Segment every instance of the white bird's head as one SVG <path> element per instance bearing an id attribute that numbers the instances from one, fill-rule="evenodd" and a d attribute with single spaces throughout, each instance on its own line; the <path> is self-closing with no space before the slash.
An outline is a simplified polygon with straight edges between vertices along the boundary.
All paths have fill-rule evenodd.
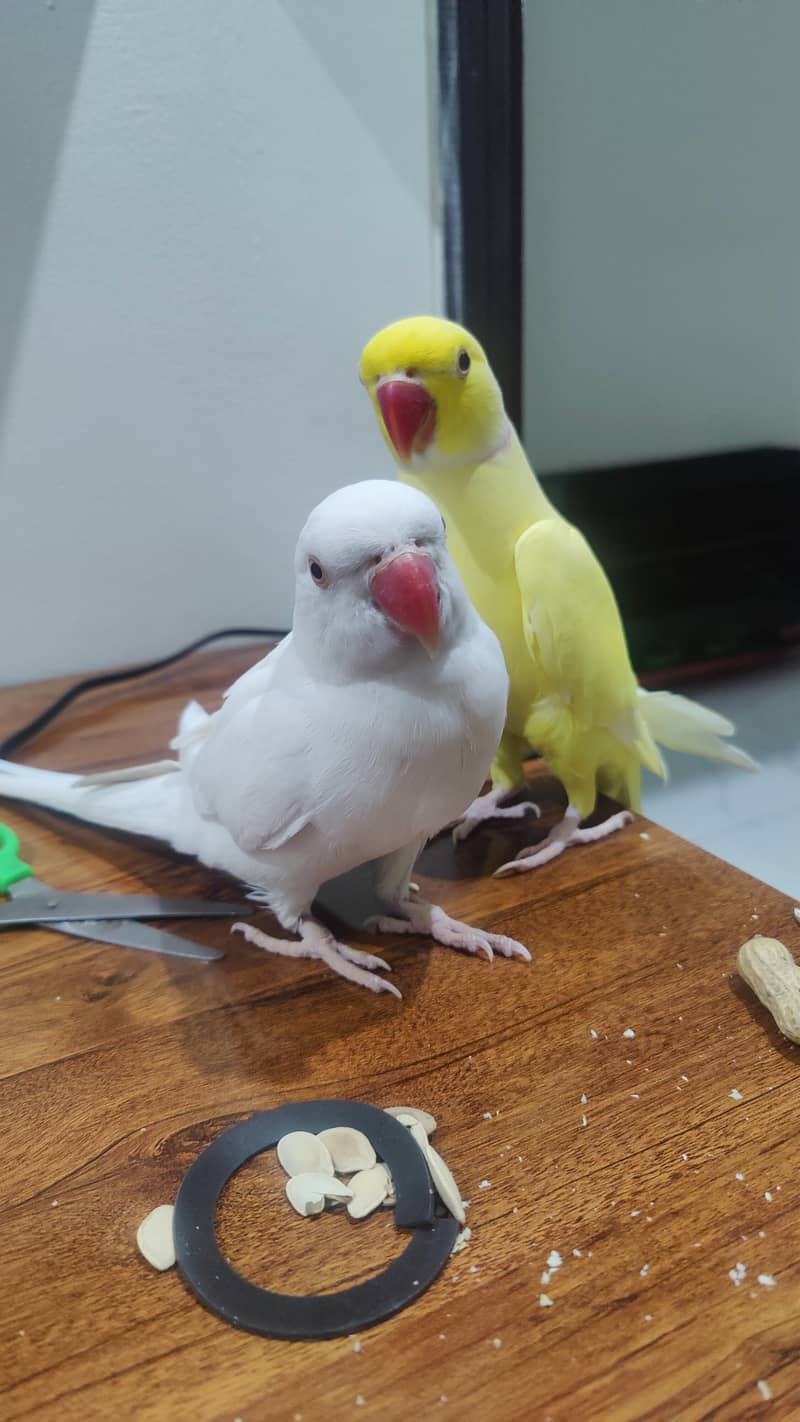
<path id="1" fill-rule="evenodd" d="M 342 671 L 388 669 L 402 654 L 434 659 L 446 651 L 472 610 L 447 549 L 444 521 L 432 501 L 419 491 L 388 480 L 371 480 L 342 488 L 326 498 L 311 513 L 299 537 L 295 557 L 296 589 L 293 637 L 300 650 L 342 665 Z"/>

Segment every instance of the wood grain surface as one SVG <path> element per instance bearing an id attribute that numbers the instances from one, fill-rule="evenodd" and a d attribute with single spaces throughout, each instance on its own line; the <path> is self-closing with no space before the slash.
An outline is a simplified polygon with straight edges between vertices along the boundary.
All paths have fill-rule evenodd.
<path id="1" fill-rule="evenodd" d="M 428 847 L 421 866 L 426 887 L 453 911 L 527 941 L 533 964 L 475 961 L 413 939 L 381 940 L 404 1002 L 353 988 L 314 963 L 268 958 L 218 923 L 176 923 L 176 931 L 226 948 L 224 962 L 205 965 L 72 940 L 43 930 L 5 932 L 0 939 L 0 1259 L 0 1415 L 3 1419 L 240 1422 L 437 1418 L 569 1422 L 800 1417 L 800 1215 L 796 1193 L 798 1056 L 735 975 L 736 949 L 757 928 L 800 950 L 800 933 L 787 898 L 643 820 L 598 846 L 572 850 L 537 874 L 500 882 L 483 876 L 505 856 L 543 833 L 562 803 L 558 785 L 534 766 L 535 792 L 545 811 L 540 823 L 476 835 L 456 852 L 445 837 Z M 135 1229 L 152 1206 L 173 1200 L 186 1167 L 223 1128 L 256 1110 L 319 1095 L 424 1106 L 439 1118 L 435 1140 L 470 1203 L 471 1242 L 416 1305 L 354 1340 L 280 1343 L 235 1332 L 192 1300 L 175 1271 L 156 1275 L 136 1253 Z M 283 1201 L 281 1170 L 270 1153 L 242 1170 L 226 1191 L 217 1228 L 232 1262 L 257 1281 L 285 1291 L 335 1290 L 379 1270 L 404 1245 L 387 1210 L 356 1226 L 340 1213 L 302 1222 Z M 85 770 L 160 756 L 189 692 L 213 708 L 220 690 L 256 657 L 253 647 L 200 657 L 146 681 L 92 696 L 19 757 L 38 764 Z M 62 888 L 236 896 L 236 885 L 156 846 L 0 802 L 38 876 Z M 0 735 L 42 707 L 61 685 L 51 683 L 0 693 Z M 354 922 L 359 889 L 336 888 L 343 920 Z M 564 1265 L 541 1282 L 552 1249 Z"/>

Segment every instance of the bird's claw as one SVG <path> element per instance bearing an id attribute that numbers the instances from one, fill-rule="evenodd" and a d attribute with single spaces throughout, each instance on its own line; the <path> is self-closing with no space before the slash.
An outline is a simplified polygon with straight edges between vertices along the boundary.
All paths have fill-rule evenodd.
<path id="1" fill-rule="evenodd" d="M 517 792 L 517 788 L 510 790 L 495 789 L 477 798 L 452 830 L 452 838 L 455 845 L 464 840 L 481 824 L 494 819 L 521 819 L 530 811 L 539 819 L 542 812 L 537 804 L 528 800 L 511 804 L 503 803 Z"/>
<path id="2" fill-rule="evenodd" d="M 427 934 L 442 945 L 473 954 L 483 954 L 491 963 L 496 952 L 506 957 L 518 957 L 530 962 L 531 955 L 524 945 L 504 935 L 491 933 L 453 919 L 437 906 L 418 901 L 404 902 L 395 906 L 396 914 L 377 915 L 367 921 L 367 927 L 381 932 L 410 934 L 415 933 Z"/>
<path id="3" fill-rule="evenodd" d="M 597 825 L 582 827 L 576 823 L 577 814 L 572 819 L 565 817 L 538 845 L 530 846 L 518 852 L 514 859 L 503 864 L 495 871 L 493 877 L 502 878 L 531 871 L 544 865 L 557 857 L 567 849 L 576 845 L 596 842 L 614 833 L 633 820 L 633 815 L 628 811 L 619 811 Z"/>
<path id="4" fill-rule="evenodd" d="M 350 981 L 375 992 L 388 992 L 400 999 L 403 995 L 394 984 L 379 976 L 373 969 L 390 969 L 384 960 L 378 957 L 338 942 L 326 928 L 312 919 L 304 919 L 298 925 L 299 939 L 281 939 L 268 935 L 251 924 L 239 922 L 232 925 L 231 931 L 241 933 L 251 944 L 280 956 L 315 959 L 324 962 L 334 972 Z"/>

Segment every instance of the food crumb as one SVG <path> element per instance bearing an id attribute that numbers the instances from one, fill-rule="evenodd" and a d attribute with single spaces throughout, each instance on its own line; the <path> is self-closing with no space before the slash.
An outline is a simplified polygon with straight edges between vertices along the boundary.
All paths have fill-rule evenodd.
<path id="1" fill-rule="evenodd" d="M 639 838 L 644 841 L 649 841 L 650 837 L 650 834 L 646 832 L 640 832 Z"/>
<path id="2" fill-rule="evenodd" d="M 641 1268 L 639 1272 L 641 1277 L 646 1277 L 649 1272 L 649 1264 L 645 1263 Z"/>
<path id="3" fill-rule="evenodd" d="M 751 914 L 751 919 L 754 921 L 758 921 L 760 916 L 756 913 Z"/>
<path id="4" fill-rule="evenodd" d="M 483 1113 L 483 1120 L 492 1120 L 492 1115 L 491 1111 Z"/>
<path id="5" fill-rule="evenodd" d="M 552 1250 L 549 1255 L 547 1261 L 547 1267 L 552 1270 L 557 1270 L 562 1266 L 563 1260 L 561 1254 L 556 1250 Z"/>
<path id="6" fill-rule="evenodd" d="M 553 1306 L 553 1300 L 546 1294 L 542 1293 L 539 1297 L 539 1305 L 543 1308 Z"/>
<path id="7" fill-rule="evenodd" d="M 653 1316 L 649 1314 L 645 1314 L 645 1321 L 649 1322 L 653 1320 Z"/>
<path id="8" fill-rule="evenodd" d="M 439 1336 L 440 1340 L 444 1340 L 446 1339 L 446 1335 L 443 1331 Z"/>
<path id="9" fill-rule="evenodd" d="M 541 1284 L 545 1285 L 549 1284 L 551 1277 L 551 1271 L 545 1270 L 542 1274 L 540 1280 Z"/>
<path id="10" fill-rule="evenodd" d="M 626 1028 L 622 1033 L 623 1037 L 627 1039 L 631 1039 L 635 1038 L 636 1034 L 634 1030 L 630 1028 Z"/>
<path id="11" fill-rule="evenodd" d="M 728 1271 L 728 1276 L 737 1288 L 738 1288 L 745 1277 L 747 1272 L 745 1264 L 737 1263 L 734 1268 Z"/>
<path id="12" fill-rule="evenodd" d="M 53 1208 L 57 1207 L 59 1203 L 58 1199 L 53 1199 L 51 1202 L 51 1208 Z"/>
<path id="13" fill-rule="evenodd" d="M 773 1395 L 768 1383 L 762 1380 L 758 1380 L 756 1386 L 764 1400 L 772 1400 Z"/>
<path id="14" fill-rule="evenodd" d="M 491 1187 L 491 1182 L 487 1179 L 485 1179 L 480 1182 L 479 1187 L 481 1189 L 487 1189 Z"/>
<path id="15" fill-rule="evenodd" d="M 639 1216 L 641 1211 L 637 1210 L 633 1210 L 629 1213 L 631 1218 L 635 1218 Z"/>
<path id="16" fill-rule="evenodd" d="M 582 1252 L 580 1249 L 574 1248 L 572 1251 L 573 1256 L 578 1258 L 582 1256 Z"/>
<path id="17" fill-rule="evenodd" d="M 728 1093 L 729 1097 L 735 1101 L 741 1101 L 743 1098 L 742 1093 L 738 1089 L 734 1088 Z"/>
<path id="18" fill-rule="evenodd" d="M 735 1175 L 735 1179 L 738 1181 L 744 1181 L 745 1177 L 742 1172 L 737 1172 Z"/>
<path id="19" fill-rule="evenodd" d="M 771 1191 L 765 1191 L 764 1196 L 765 1200 L 770 1203 L 773 1201 L 773 1197 Z"/>
<path id="20" fill-rule="evenodd" d="M 589 1029 L 591 1038 L 596 1040 L 598 1036 L 597 1030 L 593 1029 Z"/>
<path id="21" fill-rule="evenodd" d="M 360 1340 L 356 1339 L 353 1344 L 353 1352 L 357 1354 L 361 1352 L 362 1345 Z"/>
<path id="22" fill-rule="evenodd" d="M 580 1104 L 587 1104 L 588 1099 L 586 1093 L 582 1093 L 580 1100 Z"/>
<path id="23" fill-rule="evenodd" d="M 440 1395 L 440 1402 L 443 1403 L 447 1403 L 448 1399 L 447 1395 L 443 1393 L 443 1394 Z"/>
<path id="24" fill-rule="evenodd" d="M 774 1287 L 776 1285 L 776 1281 L 773 1276 L 766 1274 L 761 1274 L 757 1276 L 757 1282 L 761 1285 L 768 1288 Z"/>
<path id="25" fill-rule="evenodd" d="M 681 1076 L 681 1080 L 686 1083 L 688 1083 L 689 1079 L 687 1075 L 683 1074 Z"/>
<path id="26" fill-rule="evenodd" d="M 638 1093 L 630 1093 L 631 1099 L 635 1099 L 636 1100 L 640 1099 L 640 1094 Z"/>
<path id="27" fill-rule="evenodd" d="M 499 1350 L 502 1346 L 502 1340 L 498 1337 L 493 1338 L 493 1345 L 496 1350 Z"/>
<path id="28" fill-rule="evenodd" d="M 581 1123 L 582 1127 L 588 1127 L 588 1121 L 587 1117 L 584 1113 L 581 1117 Z"/>
<path id="29" fill-rule="evenodd" d="M 364 1395 L 358 1394 L 355 1399 L 355 1405 L 361 1407 L 359 1406 L 364 1406 L 365 1402 Z"/>

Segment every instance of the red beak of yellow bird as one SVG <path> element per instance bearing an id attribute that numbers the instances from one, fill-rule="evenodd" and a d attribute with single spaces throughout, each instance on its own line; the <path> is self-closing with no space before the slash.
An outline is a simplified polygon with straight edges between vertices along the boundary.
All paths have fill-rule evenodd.
<path id="1" fill-rule="evenodd" d="M 582 827 L 601 791 L 634 810 L 639 807 L 641 767 L 666 777 L 658 745 L 753 770 L 754 761 L 728 740 L 736 728 L 724 718 L 685 697 L 640 688 L 631 665 L 622 622 L 611 586 L 585 537 L 560 515 L 544 494 L 504 408 L 503 397 L 481 345 L 467 330 L 442 318 L 418 317 L 395 322 L 375 335 L 362 352 L 360 371 L 383 435 L 397 461 L 401 480 L 427 493 L 446 520 L 450 549 L 473 603 L 501 642 L 511 683 L 504 734 L 492 770 L 492 790 L 475 801 L 454 832 L 460 839 L 489 817 L 518 817 L 536 806 L 509 802 L 524 787 L 523 762 L 532 747 L 542 755 L 567 790 L 568 806 L 562 821 L 542 840 L 496 871 L 501 875 L 525 872 L 553 859 L 570 846 L 600 839 L 622 827 L 632 817 L 623 809 L 598 826 Z"/>

